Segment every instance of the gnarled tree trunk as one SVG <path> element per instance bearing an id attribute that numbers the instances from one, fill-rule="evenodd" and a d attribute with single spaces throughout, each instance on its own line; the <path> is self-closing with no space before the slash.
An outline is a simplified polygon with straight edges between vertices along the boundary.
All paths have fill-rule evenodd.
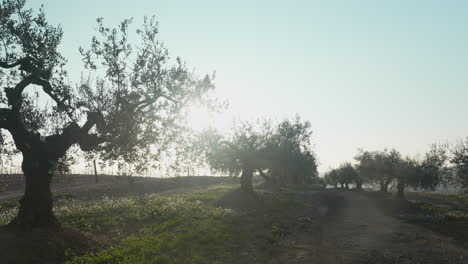
<path id="1" fill-rule="evenodd" d="M 269 185 L 267 184 L 271 185 L 272 183 L 272 177 L 271 177 L 265 173 L 260 169 L 258 169 L 258 171 L 260 175 L 264 179 L 266 184 Z"/>
<path id="2" fill-rule="evenodd" d="M 362 190 L 362 182 L 357 182 L 356 185 L 356 189 L 358 190 Z"/>
<path id="3" fill-rule="evenodd" d="M 52 196 L 50 185 L 54 168 L 59 160 L 73 144 L 79 143 L 81 149 L 85 151 L 91 150 L 101 142 L 95 134 L 87 134 L 97 121 L 96 115 L 88 112 L 88 119 L 81 129 L 75 122 L 63 129 L 62 133 L 49 136 L 42 138 L 39 133 L 33 133 L 26 130 L 18 117 L 14 116 L 15 111 L 10 116 L 8 127 L 15 143 L 16 147 L 22 152 L 23 158 L 22 167 L 25 179 L 25 190 L 24 195 L 21 199 L 18 215 L 10 222 L 9 226 L 16 226 L 26 230 L 30 230 L 36 227 L 55 228 L 59 226 L 58 222 L 52 211 Z"/>
<path id="4" fill-rule="evenodd" d="M 249 167 L 245 167 L 242 171 L 241 180 L 241 191 L 245 192 L 246 193 L 253 193 L 253 189 L 252 182 L 253 174 L 254 170 L 253 169 Z"/>
<path id="5" fill-rule="evenodd" d="M 380 182 L 380 191 L 383 192 L 388 192 L 388 186 L 390 185 L 391 181 L 391 180 L 386 179 L 381 181 Z"/>
<path id="6" fill-rule="evenodd" d="M 94 174 L 95 178 L 95 182 L 97 185 L 98 181 L 98 175 L 97 170 L 96 159 L 93 159 Z M 189 174 L 188 176 L 190 176 Z"/>
<path id="7" fill-rule="evenodd" d="M 380 186 L 380 191 L 383 192 L 388 192 L 388 185 L 382 184 Z"/>
<path id="8" fill-rule="evenodd" d="M 404 191 L 405 187 L 405 183 L 403 179 L 398 179 L 397 188 L 397 197 L 400 199 L 405 199 Z"/>
<path id="9" fill-rule="evenodd" d="M 50 185 L 52 177 L 51 171 L 54 161 L 49 160 L 39 157 L 40 153 L 35 155 L 31 153 L 32 154 L 23 154 L 22 168 L 24 173 L 25 181 L 25 191 L 23 196 L 20 201 L 20 206 L 18 214 L 10 223 L 10 226 L 17 226 L 23 229 L 28 230 L 37 227 L 46 227 L 55 228 L 59 226 L 58 222 L 52 211 L 52 204 L 53 206 L 52 195 Z"/>

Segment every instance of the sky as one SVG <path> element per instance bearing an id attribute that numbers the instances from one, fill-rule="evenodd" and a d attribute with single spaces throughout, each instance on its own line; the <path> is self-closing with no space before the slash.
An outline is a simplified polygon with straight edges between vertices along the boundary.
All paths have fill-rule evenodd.
<path id="1" fill-rule="evenodd" d="M 124 18 L 134 17 L 134 29 L 143 22 L 143 16 L 155 15 L 160 24 L 160 37 L 173 57 L 180 56 L 199 74 L 216 72 L 216 97 L 229 100 L 229 107 L 215 122 L 217 126 L 226 126 L 233 119 L 249 119 L 264 117 L 279 120 L 299 114 L 303 119 L 311 122 L 314 133 L 312 143 L 320 163 L 319 171 L 323 172 L 353 158 L 359 148 L 370 150 L 396 148 L 404 154 L 412 155 L 426 151 L 429 144 L 453 142 L 468 135 L 468 1 L 398 0 L 389 1 L 377 0 L 270 1 L 258 0 L 215 1 L 211 0 L 186 1 L 170 0 L 93 0 L 68 1 L 58 0 L 29 0 L 29 6 L 37 7 L 43 4 L 48 20 L 63 27 L 64 37 L 60 49 L 67 59 L 71 79 L 78 80 L 82 70 L 78 47 L 87 47 L 96 26 L 96 17 L 103 17 L 106 25 L 115 26 Z"/>

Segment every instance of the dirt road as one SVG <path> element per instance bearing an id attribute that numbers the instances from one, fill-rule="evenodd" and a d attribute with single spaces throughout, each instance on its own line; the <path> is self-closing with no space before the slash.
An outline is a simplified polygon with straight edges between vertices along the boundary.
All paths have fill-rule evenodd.
<path id="1" fill-rule="evenodd" d="M 468 264 L 468 250 L 454 244 L 452 240 L 448 238 L 421 227 L 406 223 L 383 213 L 370 198 L 357 192 L 347 192 L 343 191 L 335 194 L 344 197 L 343 203 L 331 217 L 329 222 L 324 224 L 321 232 L 298 234 L 290 244 L 284 255 L 274 263 L 302 263 L 345 264 L 349 263 L 388 264 Z"/>

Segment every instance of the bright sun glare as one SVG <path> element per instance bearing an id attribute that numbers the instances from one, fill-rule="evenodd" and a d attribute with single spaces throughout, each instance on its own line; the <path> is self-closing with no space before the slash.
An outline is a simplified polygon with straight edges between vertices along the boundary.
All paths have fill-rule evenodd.
<path id="1" fill-rule="evenodd" d="M 187 117 L 188 126 L 195 130 L 199 131 L 211 127 L 218 127 L 221 116 L 219 113 L 213 112 L 206 107 L 202 105 L 193 105 L 188 108 Z"/>

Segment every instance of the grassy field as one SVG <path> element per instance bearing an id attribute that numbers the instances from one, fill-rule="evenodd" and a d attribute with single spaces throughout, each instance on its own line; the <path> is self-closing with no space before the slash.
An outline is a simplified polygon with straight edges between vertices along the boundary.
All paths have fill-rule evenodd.
<path id="1" fill-rule="evenodd" d="M 418 224 L 437 232 L 454 238 L 459 243 L 468 248 L 468 196 L 464 195 L 451 195 L 427 193 L 410 193 L 407 195 L 407 199 L 419 207 L 419 213 L 408 216 L 406 215 L 401 215 L 402 218 Z"/>
<path id="2" fill-rule="evenodd" d="M 406 197 L 407 201 L 400 201 L 395 198 L 393 194 L 384 194 L 379 192 L 367 193 L 377 203 L 379 207 L 388 214 L 413 224 L 422 226 L 436 232 L 455 239 L 455 241 L 464 247 L 468 247 L 468 196 L 464 195 L 450 195 L 433 193 L 415 192 L 407 192 Z"/>
<path id="3" fill-rule="evenodd" d="M 132 187 L 121 185 L 114 189 L 84 191 L 78 194 L 60 194 L 56 197 L 54 212 L 64 227 L 62 233 L 52 238 L 48 237 L 44 243 L 55 244 L 54 250 L 36 251 L 27 249 L 30 242 L 39 239 L 44 235 L 39 231 L 22 239 L 17 236 L 14 241 L 2 246 L 4 251 L 14 255 L 15 248 L 24 249 L 16 254 L 23 254 L 21 261 L 52 261 L 77 264 L 86 263 L 210 263 L 266 263 L 280 253 L 282 243 L 287 236 L 301 229 L 319 225 L 321 217 L 316 210 L 323 201 L 319 198 L 318 191 L 307 188 L 289 188 L 279 192 L 259 191 L 255 197 L 246 196 L 238 191 L 238 184 L 230 183 L 218 183 L 214 184 L 194 187 L 183 186 L 156 193 L 146 192 L 147 188 Z M 0 224 L 5 225 L 17 212 L 17 201 L 3 201 L 0 205 Z M 8 234 L 4 234 L 2 239 L 8 239 Z M 103 195 L 98 198 L 97 193 Z"/>
<path id="4" fill-rule="evenodd" d="M 313 185 L 293 186 L 274 191 L 256 187 L 256 196 L 248 196 L 238 191 L 239 185 L 233 178 L 188 177 L 153 181 L 137 181 L 132 184 L 122 182 L 111 185 L 84 189 L 73 192 L 55 194 L 54 211 L 63 226 L 59 231 L 41 230 L 26 232 L 0 227 L 0 253 L 2 263 L 58 263 L 81 264 L 148 263 L 211 263 L 215 264 L 254 263 L 283 263 L 276 260 L 286 260 L 303 252 L 311 252 L 320 257 L 325 257 L 335 249 L 319 241 L 327 241 L 327 234 L 323 234 L 324 227 L 337 220 L 332 210 L 343 207 L 343 201 L 336 198 L 355 191 L 329 191 Z M 416 193 L 408 193 L 406 202 L 401 202 L 391 195 L 378 192 L 363 193 L 381 209 L 399 219 L 424 227 L 453 238 L 465 247 L 468 240 L 468 200 L 463 196 Z M 17 213 L 18 202 L 11 200 L 0 201 L 0 226 L 6 225 Z M 351 227 L 341 227 L 347 230 Z M 302 250 L 305 244 L 307 249 Z"/>

